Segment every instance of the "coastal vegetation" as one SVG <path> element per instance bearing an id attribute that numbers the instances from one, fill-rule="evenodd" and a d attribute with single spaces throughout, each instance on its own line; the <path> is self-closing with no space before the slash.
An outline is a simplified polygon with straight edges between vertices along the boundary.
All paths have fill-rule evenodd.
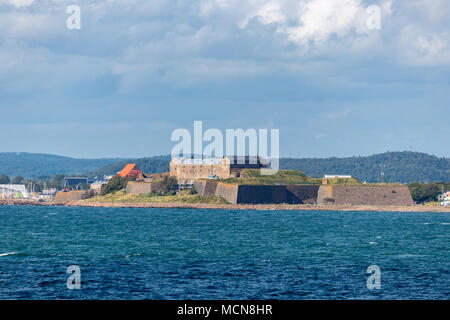
<path id="1" fill-rule="evenodd" d="M 443 191 L 447 191 L 450 190 L 450 183 L 412 183 L 407 185 L 409 189 L 412 197 L 415 202 L 420 203 L 437 202 L 439 194 Z"/>
<path id="2" fill-rule="evenodd" d="M 123 190 L 126 186 L 129 181 L 133 181 L 137 178 L 133 177 L 122 177 L 118 175 L 116 175 L 109 180 L 107 184 L 106 184 L 101 188 L 101 192 L 100 192 L 102 196 L 113 193 L 120 190 Z"/>
<path id="3" fill-rule="evenodd" d="M 163 195 L 173 195 L 174 193 L 174 189 L 176 188 L 177 184 L 177 180 L 175 177 L 171 176 L 164 176 L 162 180 L 161 181 L 161 190 L 160 194 Z"/>
<path id="4" fill-rule="evenodd" d="M 222 197 L 214 196 L 201 197 L 199 194 L 192 194 L 189 192 L 182 193 L 174 195 L 163 195 L 156 193 L 143 194 L 137 195 L 127 194 L 124 190 L 120 190 L 103 196 L 98 196 L 84 201 L 91 203 L 160 203 L 193 203 L 222 204 L 227 204 L 228 202 L 224 199 Z"/>
<path id="5" fill-rule="evenodd" d="M 10 179 L 7 175 L 3 174 L 1 174 L 0 177 L 0 184 L 8 184 L 10 183 Z"/>

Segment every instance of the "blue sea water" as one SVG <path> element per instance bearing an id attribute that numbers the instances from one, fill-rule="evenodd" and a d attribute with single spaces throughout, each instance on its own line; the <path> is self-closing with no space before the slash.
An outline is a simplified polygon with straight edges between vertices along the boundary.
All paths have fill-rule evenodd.
<path id="1" fill-rule="evenodd" d="M 448 299 L 450 294 L 450 213 L 411 213 L 373 212 L 261 211 L 179 209 L 94 208 L 0 206 L 0 299 Z M 66 272 L 69 265 L 79 265 L 81 272 L 81 290 L 68 290 L 66 283 L 69 276 Z M 367 267 L 376 264 L 381 270 L 381 289 L 372 291 L 367 288 Z"/>

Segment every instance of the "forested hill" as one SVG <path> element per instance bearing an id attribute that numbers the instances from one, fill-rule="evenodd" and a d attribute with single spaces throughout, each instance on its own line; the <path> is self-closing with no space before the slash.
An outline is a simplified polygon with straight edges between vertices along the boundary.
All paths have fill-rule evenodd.
<path id="1" fill-rule="evenodd" d="M 87 172 L 95 171 L 104 166 L 122 160 L 121 158 L 107 159 L 79 159 L 55 155 L 31 153 L 24 153 L 0 153 L 0 174 L 5 174 L 11 177 L 21 176 L 27 178 L 35 178 L 41 176 L 52 176 L 56 174 L 84 174 Z"/>
<path id="2" fill-rule="evenodd" d="M 296 159 L 284 158 L 280 159 L 280 169 L 295 169 L 300 170 L 312 177 L 322 177 L 326 174 L 349 174 L 362 181 L 373 182 L 380 182 L 382 169 L 384 173 L 384 181 L 405 183 L 414 182 L 432 182 L 439 181 L 450 182 L 450 159 L 442 158 L 422 153 L 408 152 L 390 152 L 366 157 L 331 158 L 318 159 L 312 158 Z M 41 176 L 51 176 L 57 174 L 77 175 L 86 174 L 94 176 L 115 174 L 123 168 L 126 163 L 136 163 L 145 173 L 165 172 L 169 170 L 170 156 L 159 156 L 147 158 L 135 159 L 80 159 L 44 154 L 18 153 L 0 153 L 0 174 L 5 174 L 10 177 L 21 176 L 28 178 L 33 178 Z"/>
<path id="3" fill-rule="evenodd" d="M 300 170 L 312 177 L 322 177 L 326 174 L 340 174 L 351 175 L 361 181 L 374 182 L 381 182 L 381 172 L 384 171 L 384 181 L 405 183 L 414 182 L 421 182 L 450 181 L 450 159 L 442 158 L 422 153 L 410 152 L 390 152 L 364 157 L 332 158 L 317 159 L 313 158 L 295 159 L 284 158 L 280 159 L 280 169 L 293 169 Z M 133 160 L 144 172 L 151 173 L 169 171 L 170 156 L 163 156 L 161 157 L 156 157 Z M 123 161 L 103 167 L 95 173 L 98 175 L 109 174 L 114 174 L 124 167 L 127 161 Z"/>
<path id="4" fill-rule="evenodd" d="M 302 171 L 312 177 L 322 177 L 326 174 L 342 174 L 351 175 L 361 181 L 374 182 L 381 182 L 381 172 L 384 171 L 384 181 L 405 183 L 414 182 L 423 182 L 450 181 L 450 158 L 441 158 L 423 153 L 411 152 L 388 152 L 386 153 L 363 157 L 333 158 L 318 159 L 312 158 L 296 159 L 280 158 L 280 167 L 283 169 L 297 169 Z"/>
<path id="5" fill-rule="evenodd" d="M 116 174 L 118 171 L 122 170 L 124 166 L 128 163 L 133 163 L 137 164 L 140 169 L 145 173 L 160 173 L 169 171 L 170 156 L 155 156 L 155 157 L 125 160 L 109 164 L 93 172 L 93 175 L 97 176 L 110 175 Z"/>

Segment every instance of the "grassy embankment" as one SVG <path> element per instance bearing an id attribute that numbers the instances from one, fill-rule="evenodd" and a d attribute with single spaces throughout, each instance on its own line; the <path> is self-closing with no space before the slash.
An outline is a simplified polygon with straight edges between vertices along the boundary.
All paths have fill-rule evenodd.
<path id="1" fill-rule="evenodd" d="M 202 198 L 199 194 L 187 194 L 167 195 L 163 196 L 155 194 L 144 194 L 138 195 L 126 194 L 125 190 L 121 190 L 102 196 L 97 196 L 83 201 L 83 202 L 94 203 L 196 203 L 219 204 L 227 204 L 228 202 L 224 199 L 220 197 L 216 196 L 210 196 Z"/>
<path id="2" fill-rule="evenodd" d="M 322 178 L 312 178 L 298 170 L 280 170 L 274 175 L 261 175 L 260 170 L 258 169 L 246 169 L 241 172 L 240 177 L 223 180 L 223 182 L 232 184 L 269 185 L 275 185 L 280 184 L 293 185 L 298 184 L 303 185 L 307 184 L 314 185 L 322 185 Z M 359 181 L 353 178 L 349 179 L 330 179 L 328 184 L 333 185 L 338 185 L 342 184 L 349 185 L 353 184 L 357 185 L 361 184 Z"/>

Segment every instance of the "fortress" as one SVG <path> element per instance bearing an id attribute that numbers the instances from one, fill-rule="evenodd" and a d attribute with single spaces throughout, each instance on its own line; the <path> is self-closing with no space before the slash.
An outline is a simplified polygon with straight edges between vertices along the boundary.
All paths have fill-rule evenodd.
<path id="1" fill-rule="evenodd" d="M 258 169 L 267 167 L 266 161 L 259 157 L 224 157 L 212 159 L 174 158 L 170 164 L 170 176 L 175 177 L 180 186 L 193 185 L 201 197 L 214 196 L 219 196 L 232 204 L 312 204 L 316 203 L 322 205 L 380 205 L 403 206 L 414 204 L 409 190 L 406 186 L 397 184 L 363 184 L 349 176 L 326 176 L 322 179 L 309 177 L 298 170 L 281 170 L 274 176 L 263 176 Z M 126 189 L 128 194 L 143 194 L 158 191 L 161 187 L 160 182 L 140 180 L 142 181 L 129 182 Z"/>

